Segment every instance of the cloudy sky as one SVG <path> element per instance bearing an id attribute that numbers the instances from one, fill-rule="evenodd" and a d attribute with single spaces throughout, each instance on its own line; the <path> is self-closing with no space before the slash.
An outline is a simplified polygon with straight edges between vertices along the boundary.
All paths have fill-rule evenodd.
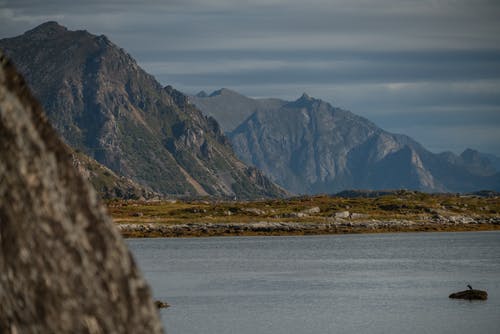
<path id="1" fill-rule="evenodd" d="M 139 64 L 165 85 L 170 84 L 186 93 L 207 92 L 226 87 L 254 97 L 278 97 L 291 100 L 299 97 L 304 92 L 366 117 L 387 130 L 412 136 L 434 152 L 449 150 L 459 153 L 468 147 L 500 155 L 500 0 L 260 0 L 254 1 L 224 0 L 177 0 L 155 1 L 117 0 L 90 0 L 78 2 L 58 0 L 0 0 L 0 38 L 15 36 L 47 20 L 55 20 L 71 29 L 85 29 L 96 34 L 104 34 L 135 57 Z"/>

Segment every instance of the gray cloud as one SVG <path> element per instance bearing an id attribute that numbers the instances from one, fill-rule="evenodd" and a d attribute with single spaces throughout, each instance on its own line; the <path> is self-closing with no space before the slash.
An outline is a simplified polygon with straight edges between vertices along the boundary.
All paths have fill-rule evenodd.
<path id="1" fill-rule="evenodd" d="M 154 75 L 164 84 L 171 84 L 190 94 L 202 89 L 213 90 L 225 86 L 251 96 L 294 99 L 304 91 L 362 115 L 391 131 L 403 132 L 413 136 L 431 149 L 460 151 L 469 146 L 500 155 L 500 65 L 500 2 L 493 0 L 350 0 L 260 0 L 249 2 L 230 0 L 177 0 L 159 1 L 111 0 L 76 2 L 57 0 L 0 0 L 1 38 L 17 35 L 47 20 L 56 20 L 72 29 L 86 29 L 95 34 L 106 34 L 111 40 L 131 53 L 146 70 Z"/>

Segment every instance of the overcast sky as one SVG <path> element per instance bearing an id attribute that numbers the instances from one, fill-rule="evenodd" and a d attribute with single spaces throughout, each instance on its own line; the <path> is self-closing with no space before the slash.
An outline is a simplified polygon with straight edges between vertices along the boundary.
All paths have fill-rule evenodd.
<path id="1" fill-rule="evenodd" d="M 48 20 L 55 20 L 71 29 L 85 29 L 95 34 L 104 34 L 135 57 L 140 65 L 165 85 L 169 84 L 186 93 L 195 93 L 201 90 L 209 92 L 224 87 L 255 97 L 276 97 L 293 100 L 304 92 L 366 117 L 388 131 L 410 135 L 434 152 L 449 150 L 459 153 L 468 147 L 500 155 L 500 0 L 263 0 L 251 1 L 223 0 L 179 0 L 157 1 L 115 0 L 90 0 L 78 2 L 58 0 L 0 0 L 0 38 L 18 35 Z"/>

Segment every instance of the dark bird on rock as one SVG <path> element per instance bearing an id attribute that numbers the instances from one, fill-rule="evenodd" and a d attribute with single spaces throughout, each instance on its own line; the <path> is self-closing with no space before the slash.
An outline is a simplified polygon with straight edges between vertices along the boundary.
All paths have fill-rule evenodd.
<path id="1" fill-rule="evenodd" d="M 467 286 L 471 291 L 472 289 L 472 288 L 470 284 L 468 284 Z"/>

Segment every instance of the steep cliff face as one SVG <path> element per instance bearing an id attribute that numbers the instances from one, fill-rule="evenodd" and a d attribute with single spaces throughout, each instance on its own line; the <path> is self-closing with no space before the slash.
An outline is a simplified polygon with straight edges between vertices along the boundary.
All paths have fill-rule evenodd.
<path id="1" fill-rule="evenodd" d="M 247 176 L 251 171 L 234 156 L 231 148 L 215 120 L 205 116 L 187 101 L 186 96 L 169 86 L 164 88 L 150 75 L 143 71 L 129 55 L 112 43 L 104 36 L 94 36 L 85 31 L 70 31 L 54 22 L 48 22 L 18 37 L 1 40 L 0 46 L 13 60 L 24 75 L 43 105 L 51 122 L 67 143 L 84 152 L 117 173 L 164 194 L 191 196 L 204 195 L 250 197 L 279 196 L 285 193 L 271 182 L 255 183 Z"/>
<path id="2" fill-rule="evenodd" d="M 43 114 L 41 109 L 12 65 L 0 53 L 0 273 L 0 333 L 162 333 L 161 324 L 147 286 L 125 245 L 97 198 L 96 193 L 74 167 L 71 151 L 61 142 Z"/>
<path id="3" fill-rule="evenodd" d="M 480 189 L 500 189 L 500 178 L 490 163 L 479 156 L 478 152 L 466 151 L 460 157 L 452 153 L 444 154 L 433 154 L 407 136 L 388 133 L 367 120 L 348 111 L 333 107 L 327 103 L 304 94 L 296 101 L 283 103 L 277 108 L 258 109 L 247 118 L 239 117 L 240 125 L 229 134 L 234 150 L 242 160 L 259 168 L 274 181 L 291 191 L 297 193 L 332 193 L 347 189 L 396 189 L 403 188 L 434 192 L 449 191 L 472 191 Z M 206 112 L 217 118 L 219 114 L 217 108 L 206 110 L 212 105 L 206 101 L 214 98 L 210 96 L 196 98 L 206 102 L 197 104 Z M 223 94 L 218 96 L 217 105 L 222 103 Z M 238 109 L 233 114 L 238 114 Z"/>
<path id="4" fill-rule="evenodd" d="M 416 174 L 409 179 L 410 172 L 407 167 L 418 162 L 404 141 L 378 128 L 370 122 L 349 112 L 335 108 L 322 101 L 304 95 L 299 99 L 273 111 L 259 111 L 254 114 L 230 134 L 235 150 L 243 160 L 254 164 L 268 175 L 271 175 L 278 184 L 286 184 L 291 191 L 299 193 L 326 193 L 355 188 L 370 188 L 403 187 L 420 188 L 420 180 L 429 176 Z M 388 166 L 393 171 L 400 170 L 405 173 L 396 181 L 393 175 L 384 176 L 385 171 L 389 172 Z M 406 147 L 408 154 L 395 154 Z M 433 181 L 423 180 L 422 184 Z"/>

